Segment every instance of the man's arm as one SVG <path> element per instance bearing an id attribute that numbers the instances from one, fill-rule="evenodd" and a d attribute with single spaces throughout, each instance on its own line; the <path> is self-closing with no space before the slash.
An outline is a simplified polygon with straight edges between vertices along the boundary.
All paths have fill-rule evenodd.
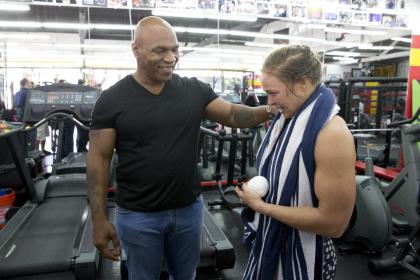
<path id="1" fill-rule="evenodd" d="M 269 120 L 270 115 L 267 111 L 268 106 L 250 107 L 244 105 L 228 103 L 220 98 L 217 98 L 207 105 L 205 112 L 205 117 L 208 119 L 227 126 L 229 127 L 242 128 L 246 128 L 253 127 L 265 121 Z"/>
<path id="2" fill-rule="evenodd" d="M 89 150 L 87 156 L 87 178 L 89 194 L 89 200 L 92 216 L 94 241 L 95 245 L 104 257 L 118 261 L 120 247 L 114 227 L 109 222 L 106 215 L 106 206 L 105 202 L 106 198 L 106 191 L 108 184 L 109 172 L 110 164 L 112 157 L 116 140 L 116 133 L 114 129 L 101 129 L 97 130 L 91 130 L 89 134 Z M 114 247 L 113 251 L 108 249 L 108 241 L 111 240 Z"/>
<path id="3" fill-rule="evenodd" d="M 355 155 L 354 142 L 352 136 L 343 120 L 339 117 L 335 117 L 320 133 L 316 142 L 315 151 L 316 170 L 315 175 L 315 190 L 319 203 L 318 207 L 289 207 L 265 203 L 260 197 L 245 185 L 243 191 L 236 189 L 237 194 L 245 203 L 256 211 L 269 216 L 282 222 L 296 229 L 313 232 L 321 235 L 333 237 L 338 237 L 342 235 L 346 228 L 350 219 L 354 207 L 356 187 L 355 186 Z"/>

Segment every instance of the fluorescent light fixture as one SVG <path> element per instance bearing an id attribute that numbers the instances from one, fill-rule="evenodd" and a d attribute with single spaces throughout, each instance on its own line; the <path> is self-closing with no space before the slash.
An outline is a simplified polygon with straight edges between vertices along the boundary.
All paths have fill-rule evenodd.
<path id="1" fill-rule="evenodd" d="M 135 26 L 118 24 L 84 24 L 76 23 L 54 22 L 48 22 L 40 23 L 42 22 L 18 21 L 0 21 L 0 27 L 10 27 L 29 28 L 33 29 L 34 28 L 40 28 L 63 29 L 74 29 L 78 30 L 82 29 L 86 30 L 90 29 L 115 30 L 131 30 L 135 28 Z"/>
<path id="2" fill-rule="evenodd" d="M 336 51 L 328 51 L 330 52 L 326 52 L 325 55 L 332 56 L 337 56 L 352 57 L 356 57 L 361 56 L 361 54 L 356 52 L 352 52 Z"/>
<path id="3" fill-rule="evenodd" d="M 173 27 L 175 32 L 186 33 L 206 34 L 213 35 L 225 35 L 245 37 L 258 38 L 281 39 L 285 40 L 309 42 L 321 43 L 326 45 L 343 46 L 350 47 L 369 46 L 372 44 L 365 44 L 346 42 L 329 41 L 319 38 L 315 38 L 299 36 L 294 36 L 279 34 L 274 34 L 254 32 L 239 31 L 235 30 L 217 29 L 196 28 L 184 27 Z M 34 22 L 8 21 L 0 21 L 0 27 L 8 27 L 37 28 L 68 29 L 100 29 L 107 30 L 111 29 L 118 30 L 131 30 L 136 27 L 133 25 L 105 24 L 88 24 L 53 22 L 48 22 L 44 23 Z"/>
<path id="4" fill-rule="evenodd" d="M 88 27 L 92 29 L 111 30 L 131 30 L 135 29 L 136 26 L 135 25 L 131 26 L 132 25 L 114 24 L 88 24 Z"/>
<path id="5" fill-rule="evenodd" d="M 306 26 L 307 28 L 324 30 L 325 32 L 338 33 L 343 33 L 356 34 L 363 35 L 380 36 L 385 35 L 388 33 L 386 31 L 374 30 L 353 29 L 346 29 L 329 27 L 319 24 L 307 24 Z"/>
<path id="6" fill-rule="evenodd" d="M 354 59 L 352 60 L 343 60 L 338 62 L 339 64 L 344 65 L 354 64 L 358 63 L 358 60 L 354 60 Z"/>
<path id="7" fill-rule="evenodd" d="M 242 16 L 229 14 L 207 13 L 202 13 L 190 12 L 186 11 L 184 12 L 180 11 L 162 10 L 152 10 L 152 15 L 167 17 L 173 17 L 190 18 L 203 19 L 203 18 L 219 20 L 234 21 L 240 21 L 253 22 L 257 20 L 257 17 L 251 16 Z"/>
<path id="8" fill-rule="evenodd" d="M 195 51 L 200 52 L 219 53 L 234 54 L 253 55 L 264 55 L 262 56 L 269 54 L 266 52 L 262 52 L 245 50 L 233 49 L 217 48 L 213 48 L 193 47 L 182 47 L 181 46 L 180 51 Z"/>
<path id="9" fill-rule="evenodd" d="M 0 11 L 15 11 L 19 12 L 19 11 L 23 12 L 31 10 L 30 9 L 29 5 L 25 4 L 11 3 L 0 3 Z"/>
<path id="10" fill-rule="evenodd" d="M 392 37 L 391 40 L 396 41 L 404 42 L 409 43 L 411 44 L 412 40 L 411 38 L 399 37 Z"/>
<path id="11" fill-rule="evenodd" d="M 333 60 L 346 61 L 357 61 L 356 59 L 349 57 L 335 56 L 337 57 L 332 57 Z"/>
<path id="12" fill-rule="evenodd" d="M 89 25 L 87 24 L 73 23 L 69 23 L 51 22 L 44 22 L 46 23 L 41 23 L 41 27 L 55 29 L 83 29 L 87 30 L 90 29 Z"/>
<path id="13" fill-rule="evenodd" d="M 256 59 L 263 60 L 263 58 L 262 56 L 246 54 L 234 53 L 219 53 L 218 54 L 217 49 L 215 49 L 215 52 L 209 55 L 213 57 L 228 58 L 241 58 Z"/>
<path id="14" fill-rule="evenodd" d="M 270 44 L 266 43 L 250 42 L 245 42 L 245 45 L 248 46 L 258 47 L 265 48 L 275 49 L 284 46 L 288 45 L 286 44 Z"/>
<path id="15" fill-rule="evenodd" d="M 216 58 L 212 57 L 212 58 L 205 57 L 201 58 L 189 57 L 182 57 L 184 58 L 180 58 L 179 62 L 211 62 L 220 62 L 221 60 L 220 58 Z"/>
<path id="16" fill-rule="evenodd" d="M 42 27 L 41 23 L 33 21 L 34 22 L 28 21 L 0 21 L 0 27 L 9 27 L 28 28 L 40 28 Z"/>
<path id="17" fill-rule="evenodd" d="M 11 39 L 50 39 L 50 36 L 45 34 L 32 34 L 20 33 L 22 34 L 15 33 L 13 33 L 8 34 L 0 34 L 0 41 L 2 38 Z"/>
<path id="18" fill-rule="evenodd" d="M 131 50 L 131 47 L 129 43 L 125 45 L 99 44 L 57 44 L 39 43 L 36 43 L 31 45 L 37 46 L 53 48 L 66 49 L 78 49 L 83 48 L 87 49 L 106 50 Z"/>

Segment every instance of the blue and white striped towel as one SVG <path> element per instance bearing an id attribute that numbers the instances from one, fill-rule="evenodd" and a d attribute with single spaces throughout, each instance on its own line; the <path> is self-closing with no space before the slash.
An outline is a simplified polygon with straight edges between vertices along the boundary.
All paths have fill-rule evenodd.
<path id="1" fill-rule="evenodd" d="M 257 153 L 257 166 L 258 174 L 267 178 L 270 188 L 264 199 L 267 203 L 289 206 L 317 207 L 318 203 L 314 189 L 314 175 L 315 171 L 314 150 L 316 139 L 319 132 L 330 119 L 338 112 L 339 108 L 336 104 L 334 95 L 330 89 L 321 83 L 305 102 L 292 119 L 286 120 L 283 115 L 278 114 L 271 125 Z M 269 217 L 255 213 L 251 208 L 245 208 L 242 212 L 241 217 L 245 225 L 244 242 L 251 248 L 251 253 L 243 279 L 262 280 L 322 280 L 322 260 L 324 238 L 313 233 L 297 230 Z"/>

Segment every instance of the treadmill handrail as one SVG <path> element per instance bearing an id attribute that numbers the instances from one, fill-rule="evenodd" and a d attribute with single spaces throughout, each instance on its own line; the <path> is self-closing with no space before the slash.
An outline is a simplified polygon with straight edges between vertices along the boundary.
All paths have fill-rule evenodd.
<path id="1" fill-rule="evenodd" d="M 78 126 L 84 129 L 89 130 L 89 127 L 88 127 L 83 124 L 72 115 L 60 112 L 56 112 L 51 114 L 37 122 L 36 124 L 30 127 L 26 127 L 26 124 L 22 124 L 21 127 L 18 128 L 11 131 L 0 134 L 0 138 L 7 137 L 14 134 L 24 132 L 30 132 L 37 129 L 39 127 L 50 120 L 60 118 L 64 118 L 69 119 L 75 123 Z"/>
<path id="2" fill-rule="evenodd" d="M 414 115 L 409 119 L 401 121 L 399 121 L 391 123 L 388 124 L 387 127 L 394 127 L 399 126 L 405 124 L 409 124 L 414 122 L 418 120 L 420 116 L 420 107 L 419 107 Z"/>

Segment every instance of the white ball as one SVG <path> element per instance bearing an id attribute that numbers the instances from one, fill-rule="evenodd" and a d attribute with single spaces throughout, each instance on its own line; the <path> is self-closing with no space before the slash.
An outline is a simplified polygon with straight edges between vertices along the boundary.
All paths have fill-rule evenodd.
<path id="1" fill-rule="evenodd" d="M 247 186 L 254 191 L 259 194 L 260 197 L 264 197 L 267 194 L 269 186 L 268 182 L 266 178 L 262 176 L 256 176 L 254 177 L 248 181 Z"/>

